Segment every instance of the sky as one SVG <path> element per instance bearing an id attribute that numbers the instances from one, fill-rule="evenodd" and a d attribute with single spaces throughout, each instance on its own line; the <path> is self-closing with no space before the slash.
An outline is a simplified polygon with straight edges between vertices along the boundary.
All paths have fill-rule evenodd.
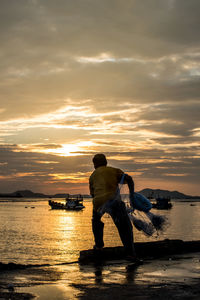
<path id="1" fill-rule="evenodd" d="M 8 193 L 24 189 L 46 193 L 88 193 L 88 178 L 93 171 L 92 158 L 96 153 L 104 153 L 107 157 L 109 165 L 119 168 L 133 177 L 136 189 L 153 188 L 175 190 L 191 195 L 200 195 L 200 142 L 200 41 L 199 37 L 200 25 L 200 0 L 37 0 L 0 0 L 0 145 L 0 192 Z"/>

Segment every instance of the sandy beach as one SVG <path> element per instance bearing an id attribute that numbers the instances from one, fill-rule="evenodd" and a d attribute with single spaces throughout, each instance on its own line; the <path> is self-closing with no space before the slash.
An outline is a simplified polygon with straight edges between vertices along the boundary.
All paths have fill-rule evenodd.
<path id="1" fill-rule="evenodd" d="M 0 273 L 0 299 L 39 299 L 43 300 L 88 299 L 107 299 L 111 298 L 118 299 L 150 299 L 199 299 L 200 291 L 200 252 L 196 253 L 192 253 L 165 257 L 153 260 L 149 259 L 143 261 L 143 264 L 137 267 L 130 267 L 130 264 L 118 261 L 109 261 L 101 265 L 86 265 L 82 266 L 77 263 L 42 267 L 33 267 L 20 270 L 5 271 Z"/>

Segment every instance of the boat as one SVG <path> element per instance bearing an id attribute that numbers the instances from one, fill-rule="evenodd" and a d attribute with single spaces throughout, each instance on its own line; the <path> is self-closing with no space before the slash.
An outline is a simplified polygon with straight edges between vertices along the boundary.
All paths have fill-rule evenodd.
<path id="1" fill-rule="evenodd" d="M 152 204 L 152 208 L 161 209 L 171 209 L 172 207 L 171 199 L 169 198 L 165 198 L 159 197 L 154 200 L 157 202 L 153 203 Z"/>
<path id="2" fill-rule="evenodd" d="M 83 196 L 79 194 L 80 195 L 68 195 L 65 199 L 65 203 L 61 203 L 56 201 L 54 201 L 50 199 L 48 202 L 52 209 L 57 209 L 72 210 L 79 211 L 86 207 L 83 204 Z"/>

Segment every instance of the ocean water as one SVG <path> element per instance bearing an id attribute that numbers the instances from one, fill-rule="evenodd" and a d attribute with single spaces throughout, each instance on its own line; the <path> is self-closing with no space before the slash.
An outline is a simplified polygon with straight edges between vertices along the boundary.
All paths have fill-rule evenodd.
<path id="1" fill-rule="evenodd" d="M 79 255 L 79 251 L 92 248 L 94 243 L 91 225 L 92 207 L 92 203 L 90 199 L 84 200 L 85 209 L 80 211 L 51 210 L 46 199 L 35 200 L 26 199 L 15 201 L 1 199 L 0 204 L 0 261 L 4 263 L 10 262 L 24 264 L 42 264 L 47 263 L 52 264 L 68 262 L 77 260 Z M 172 201 L 173 206 L 171 210 L 160 210 L 152 209 L 153 213 L 164 215 L 168 218 L 169 225 L 163 233 L 158 236 L 147 237 L 141 232 L 134 228 L 134 238 L 136 242 L 167 239 L 200 240 L 200 201 L 192 202 Z M 121 246 L 121 242 L 116 229 L 111 218 L 104 214 L 103 220 L 105 224 L 104 235 L 105 246 Z"/>

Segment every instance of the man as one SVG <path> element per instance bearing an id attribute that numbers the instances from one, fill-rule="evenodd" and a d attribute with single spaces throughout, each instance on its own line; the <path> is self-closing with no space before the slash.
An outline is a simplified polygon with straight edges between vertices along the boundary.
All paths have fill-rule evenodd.
<path id="1" fill-rule="evenodd" d="M 93 162 L 95 170 L 90 177 L 89 180 L 90 193 L 93 198 L 93 207 L 92 228 L 94 236 L 95 242 L 94 249 L 98 250 L 102 249 L 104 245 L 103 238 L 103 232 L 104 224 L 101 220 L 102 215 L 105 211 L 110 214 L 117 228 L 122 242 L 125 249 L 126 255 L 128 259 L 135 260 L 136 256 L 133 241 L 133 234 L 132 225 L 128 216 L 124 202 L 121 200 L 118 185 L 124 175 L 124 182 L 122 183 L 127 183 L 129 188 L 130 196 L 134 194 L 134 183 L 131 177 L 119 169 L 107 166 L 107 160 L 104 154 L 96 154 L 93 158 Z"/>

